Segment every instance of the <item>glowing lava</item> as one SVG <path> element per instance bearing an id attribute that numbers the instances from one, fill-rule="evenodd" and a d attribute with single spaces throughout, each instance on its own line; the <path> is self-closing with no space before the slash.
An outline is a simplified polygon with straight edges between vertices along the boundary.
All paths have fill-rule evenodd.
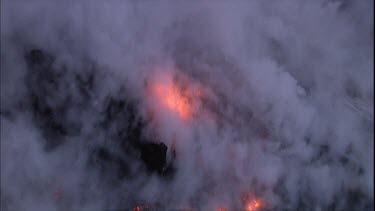
<path id="1" fill-rule="evenodd" d="M 246 204 L 245 210 L 248 211 L 254 211 L 259 210 L 260 206 L 260 202 L 257 200 L 253 200 L 249 202 Z"/>
<path id="2" fill-rule="evenodd" d="M 172 83 L 167 83 L 163 84 L 161 83 L 157 83 L 159 84 L 155 84 L 154 89 L 155 93 L 165 106 L 174 111 L 177 112 L 182 119 L 185 119 L 189 117 L 192 111 L 189 102 L 188 98 L 185 96 L 183 94 L 179 87 Z"/>
<path id="3" fill-rule="evenodd" d="M 151 87 L 153 94 L 163 106 L 176 113 L 177 113 L 180 118 L 184 120 L 190 118 L 196 109 L 199 99 L 198 99 L 201 95 L 201 89 L 197 87 L 194 83 L 184 78 L 183 82 L 175 80 L 173 72 L 162 72 L 156 79 L 152 80 Z M 184 87 L 181 87 L 183 83 Z"/>
<path id="4" fill-rule="evenodd" d="M 144 211 L 149 210 L 149 209 L 148 205 L 135 205 L 137 206 L 133 207 L 133 211 Z"/>
<path id="5" fill-rule="evenodd" d="M 248 211 L 256 211 L 260 210 L 261 206 L 261 204 L 260 200 L 253 197 L 252 194 L 243 194 L 242 196 L 242 200 L 245 206 L 245 210 Z"/>

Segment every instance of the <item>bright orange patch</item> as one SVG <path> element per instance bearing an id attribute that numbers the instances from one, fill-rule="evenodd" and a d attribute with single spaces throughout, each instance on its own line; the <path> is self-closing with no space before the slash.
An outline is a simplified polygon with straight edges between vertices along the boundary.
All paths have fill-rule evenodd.
<path id="1" fill-rule="evenodd" d="M 202 95 L 202 90 L 198 88 L 194 83 L 187 79 L 182 82 L 186 85 L 182 89 L 181 82 L 174 80 L 173 76 L 173 72 L 163 72 L 151 81 L 151 89 L 154 97 L 160 102 L 162 106 L 178 114 L 181 119 L 185 120 L 191 117 L 194 112 L 198 103 L 199 99 Z"/>
<path id="2" fill-rule="evenodd" d="M 172 83 L 167 83 L 163 84 L 161 83 L 157 83 L 159 84 L 155 84 L 154 89 L 155 93 L 157 96 L 166 107 L 178 113 L 181 118 L 184 119 L 188 118 L 192 112 L 191 109 L 188 98 L 185 96 L 183 94 L 179 87 Z"/>
<path id="3" fill-rule="evenodd" d="M 253 200 L 249 202 L 246 204 L 246 211 L 254 211 L 259 210 L 260 206 L 260 202 L 257 200 Z"/>
<path id="4" fill-rule="evenodd" d="M 246 211 L 256 211 L 260 210 L 260 209 L 262 205 L 260 200 L 256 198 L 251 194 L 243 194 L 242 197 L 241 197 L 244 204 L 245 208 Z"/>

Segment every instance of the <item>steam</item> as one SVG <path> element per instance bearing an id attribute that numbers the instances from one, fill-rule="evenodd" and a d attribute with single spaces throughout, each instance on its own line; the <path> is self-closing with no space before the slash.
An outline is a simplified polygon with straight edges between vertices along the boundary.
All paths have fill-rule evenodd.
<path id="1" fill-rule="evenodd" d="M 185 2 L 109 1 L 84 1 L 46 2 L 2 1 L 1 9 L 1 210 L 108 210 L 129 209 L 147 204 L 152 209 L 184 209 L 213 210 L 224 208 L 229 210 L 242 209 L 253 199 L 258 199 L 263 210 L 372 210 L 374 201 L 373 65 L 373 1 L 287 1 L 219 1 Z M 171 73 L 180 86 L 187 90 L 202 86 L 203 96 L 197 101 L 193 118 L 183 122 L 176 114 L 160 106 L 157 98 L 150 97 L 149 87 L 155 75 Z M 145 159 L 134 140 L 140 137 L 141 141 L 166 144 L 166 165 L 159 174 L 145 167 Z"/>

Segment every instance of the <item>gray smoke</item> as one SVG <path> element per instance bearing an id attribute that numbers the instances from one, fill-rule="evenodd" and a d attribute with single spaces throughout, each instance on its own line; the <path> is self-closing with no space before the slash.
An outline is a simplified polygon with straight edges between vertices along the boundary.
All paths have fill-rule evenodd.
<path id="1" fill-rule="evenodd" d="M 262 210 L 374 210 L 374 129 L 373 1 L 336 0 L 230 1 L 43 1 L 6 0 L 1 3 L 1 210 L 130 210 L 134 209 L 153 210 L 189 209 L 200 210 L 243 210 L 250 199 L 243 200 L 244 194 L 260 201 Z M 192 120 L 182 121 L 173 113 L 158 106 L 158 102 L 150 98 L 149 89 L 153 77 L 170 68 L 189 89 L 189 84 L 201 85 L 205 91 Z M 165 162 L 146 156 L 158 149 L 167 154 Z M 149 169 L 151 164 L 164 169 Z M 143 142 L 156 144 L 144 147 Z"/>

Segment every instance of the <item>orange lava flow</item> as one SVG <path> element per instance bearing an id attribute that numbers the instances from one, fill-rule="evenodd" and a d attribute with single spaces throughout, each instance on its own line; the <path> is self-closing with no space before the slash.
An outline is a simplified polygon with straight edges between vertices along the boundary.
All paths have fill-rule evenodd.
<path id="1" fill-rule="evenodd" d="M 178 114 L 178 115 L 183 121 L 191 117 L 202 94 L 202 90 L 191 81 L 186 79 L 183 83 L 184 83 L 183 89 L 181 85 L 182 82 L 178 82 L 172 77 L 174 76 L 172 72 L 165 72 L 160 74 L 158 77 L 151 81 L 151 89 L 154 96 L 163 106 L 172 111 Z"/>
<path id="2" fill-rule="evenodd" d="M 259 201 L 260 200 L 253 200 L 249 202 L 246 204 L 245 210 L 248 211 L 255 211 L 259 210 L 259 209 L 261 205 Z"/>
<path id="3" fill-rule="evenodd" d="M 187 119 L 190 115 L 192 111 L 187 97 L 183 95 L 179 87 L 171 83 L 161 84 L 163 83 L 157 83 L 159 84 L 155 84 L 154 89 L 155 93 L 165 106 L 174 111 L 177 112 L 182 119 Z"/>
<path id="4" fill-rule="evenodd" d="M 246 211 L 259 211 L 262 205 L 260 200 L 256 198 L 254 198 L 252 194 L 243 194 L 242 196 L 242 200 L 244 204 L 245 207 L 244 207 Z"/>
<path id="5" fill-rule="evenodd" d="M 133 211 L 144 211 L 149 210 L 149 206 L 147 205 L 137 205 L 133 207 Z"/>

